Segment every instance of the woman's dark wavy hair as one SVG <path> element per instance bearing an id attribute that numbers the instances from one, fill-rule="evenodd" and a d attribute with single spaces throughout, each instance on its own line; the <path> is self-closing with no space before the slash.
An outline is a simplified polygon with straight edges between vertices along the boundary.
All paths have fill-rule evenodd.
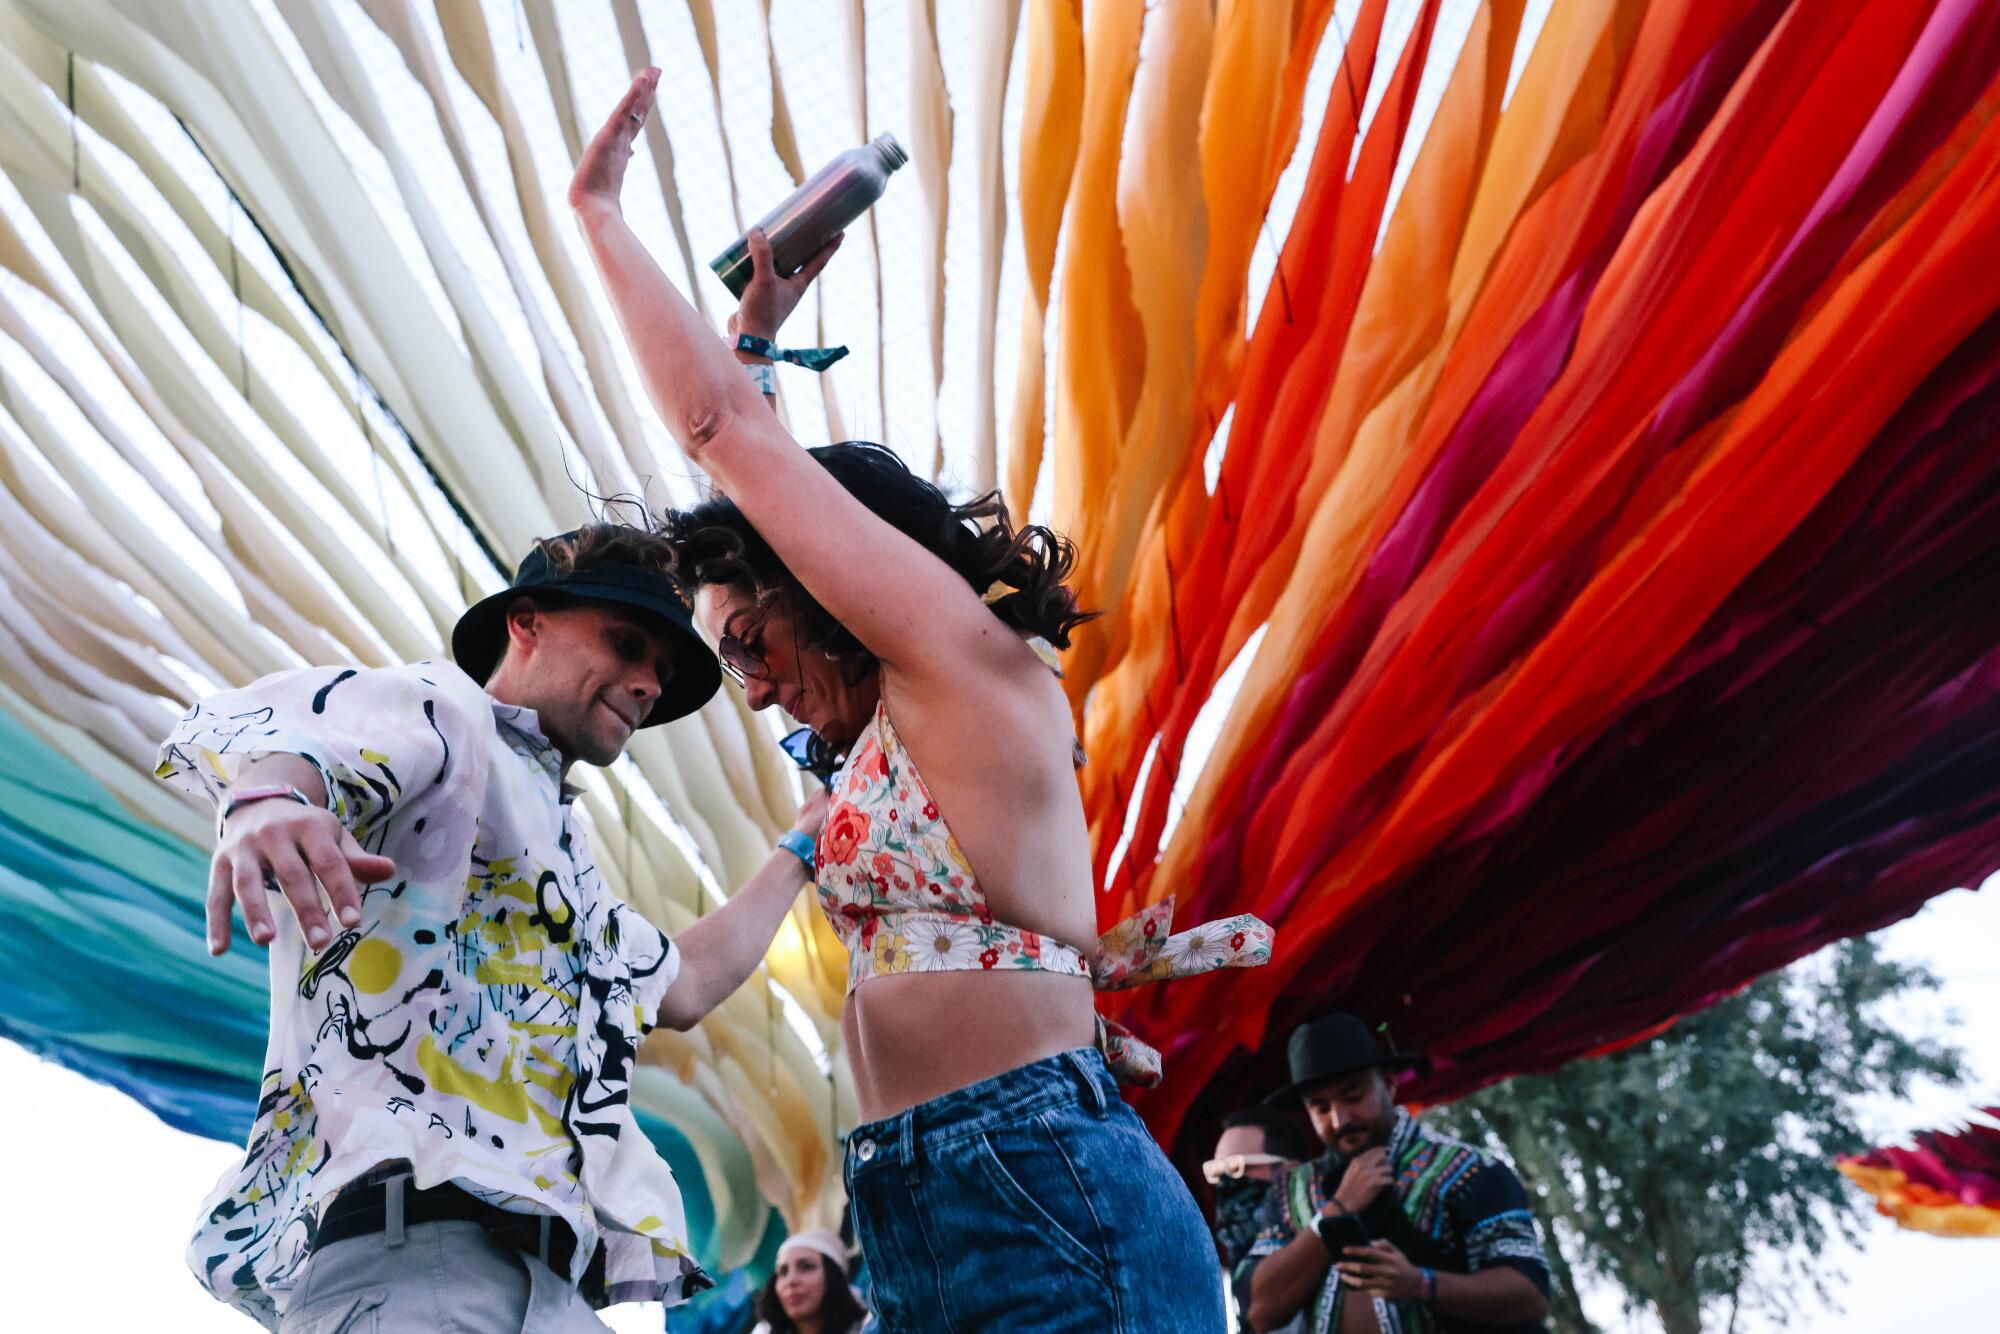
<path id="1" fill-rule="evenodd" d="M 858 1325 L 868 1313 L 854 1292 L 843 1265 L 821 1254 L 825 1285 L 818 1312 L 822 1322 L 821 1328 L 829 1334 L 840 1334 Z M 769 1326 L 772 1334 L 797 1334 L 797 1326 L 786 1313 L 777 1295 L 777 1277 L 774 1272 L 759 1293 L 755 1303 L 757 1316 Z"/>
<path id="2" fill-rule="evenodd" d="M 1042 524 L 1016 529 L 997 490 L 956 505 L 938 487 L 913 473 L 889 448 L 866 442 L 843 442 L 807 451 L 868 509 L 941 559 L 982 596 L 999 584 L 1010 590 L 989 604 L 995 616 L 1011 628 L 1068 648 L 1072 630 L 1095 615 L 1081 610 L 1066 583 L 1076 560 L 1074 544 Z M 676 548 L 678 569 L 690 595 L 704 584 L 719 584 L 741 589 L 763 604 L 784 597 L 804 645 L 842 662 L 851 682 L 861 680 L 875 665 L 874 657 L 804 589 L 731 500 L 720 495 L 688 510 L 666 513 L 663 527 Z"/>

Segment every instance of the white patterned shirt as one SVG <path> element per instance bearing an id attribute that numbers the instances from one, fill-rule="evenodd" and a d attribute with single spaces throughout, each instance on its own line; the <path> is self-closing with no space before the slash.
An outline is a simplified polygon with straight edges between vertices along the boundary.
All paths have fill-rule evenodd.
<path id="1" fill-rule="evenodd" d="M 670 1170 L 633 1119 L 627 1095 L 637 1048 L 680 964 L 678 951 L 656 928 L 605 889 L 561 778 L 560 759 L 529 710 L 497 702 L 453 664 L 433 662 L 385 670 L 309 669 L 280 673 L 196 704 L 163 745 L 157 775 L 185 791 L 219 800 L 244 760 L 268 752 L 301 755 L 321 770 L 338 816 L 364 847 L 396 862 L 396 879 L 363 889 L 361 922 L 312 955 L 291 912 L 279 906 L 269 955 L 272 1007 L 264 1077 L 245 1156 L 206 1200 L 187 1259 L 212 1293 L 274 1328 L 305 1265 L 323 1210 L 338 1189 L 384 1161 L 409 1160 L 419 1190 L 448 1182 L 504 1210 L 558 1217 L 577 1235 L 570 1281 L 578 1281 L 601 1240 L 607 1301 L 679 1301 L 710 1284 L 690 1253 L 680 1194 Z"/>

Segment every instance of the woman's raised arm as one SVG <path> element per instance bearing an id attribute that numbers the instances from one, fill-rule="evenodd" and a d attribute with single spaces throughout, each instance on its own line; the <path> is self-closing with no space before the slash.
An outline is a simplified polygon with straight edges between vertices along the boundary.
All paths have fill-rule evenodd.
<path id="1" fill-rule="evenodd" d="M 984 657 L 974 645 L 989 644 L 995 670 L 1013 671 L 1022 660 L 1020 645 L 957 573 L 863 506 L 793 440 L 725 346 L 661 270 L 621 214 L 620 195 L 634 140 L 652 108 L 659 70 L 642 71 L 586 150 L 571 184 L 570 201 L 652 402 L 682 449 L 738 506 L 810 593 L 876 656 L 906 672 L 959 680 Z M 785 281 L 802 291 L 832 254 L 831 244 Z M 761 269 L 769 266 L 769 253 L 760 236 L 752 242 Z"/>

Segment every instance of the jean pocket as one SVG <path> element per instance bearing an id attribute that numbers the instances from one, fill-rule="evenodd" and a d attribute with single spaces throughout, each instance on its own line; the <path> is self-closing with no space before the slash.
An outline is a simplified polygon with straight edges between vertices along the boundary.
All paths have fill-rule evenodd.
<path id="1" fill-rule="evenodd" d="M 1043 1113 L 979 1135 L 974 1154 L 975 1165 L 1003 1206 L 1030 1232 L 1024 1241 L 1036 1240 L 1093 1276 L 1103 1277 L 1109 1266 L 1103 1225 L 1074 1159 L 1066 1149 L 1056 1128 Z"/>
<path id="2" fill-rule="evenodd" d="M 287 1311 L 280 1325 L 280 1334 L 382 1334 L 382 1308 L 388 1297 L 388 1290 L 383 1288 L 344 1294 L 321 1301 L 308 1302 L 304 1307 Z"/>

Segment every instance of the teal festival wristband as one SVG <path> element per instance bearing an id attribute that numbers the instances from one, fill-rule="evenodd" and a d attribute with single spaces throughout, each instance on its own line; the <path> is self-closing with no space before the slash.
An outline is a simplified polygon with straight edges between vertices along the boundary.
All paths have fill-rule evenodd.
<path id="1" fill-rule="evenodd" d="M 777 841 L 776 848 L 791 853 L 803 862 L 809 874 L 816 873 L 816 840 L 798 829 L 788 830 Z"/>
<path id="2" fill-rule="evenodd" d="M 767 363 L 745 363 L 744 368 L 761 393 L 767 396 L 776 396 L 778 389 L 774 366 Z"/>
<path id="3" fill-rule="evenodd" d="M 771 341 L 757 335 L 745 333 L 738 335 L 734 346 L 735 350 L 799 366 L 820 374 L 847 355 L 850 350 L 846 347 L 788 349 L 779 347 Z"/>

